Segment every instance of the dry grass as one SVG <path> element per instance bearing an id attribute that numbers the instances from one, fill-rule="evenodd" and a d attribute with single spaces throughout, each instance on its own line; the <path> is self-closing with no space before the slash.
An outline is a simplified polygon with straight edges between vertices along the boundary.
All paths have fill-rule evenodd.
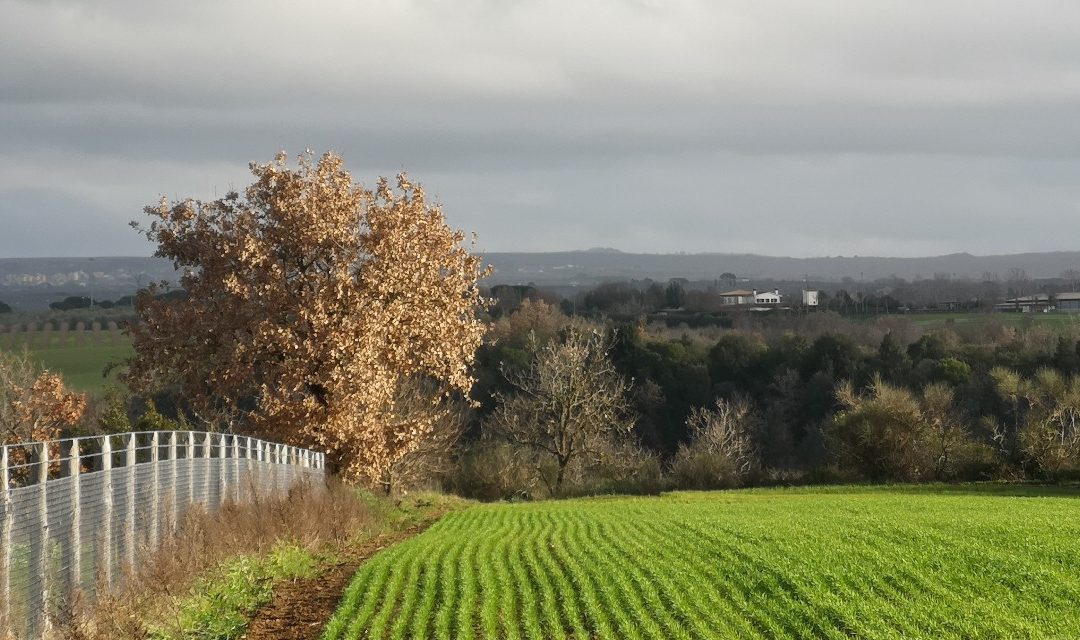
<path id="1" fill-rule="evenodd" d="M 327 551 L 345 544 L 362 532 L 376 528 L 378 515 L 363 501 L 355 490 L 335 480 L 324 486 L 303 485 L 293 489 L 287 496 L 274 498 L 262 497 L 244 505 L 228 504 L 211 516 L 200 510 L 190 510 L 179 529 L 156 550 L 146 550 L 138 563 L 138 570 L 125 576 L 122 587 L 108 593 L 101 589 L 95 603 L 84 597 L 58 604 L 54 624 L 54 637 L 75 640 L 132 640 L 148 638 L 152 627 L 176 626 L 181 600 L 190 593 L 198 577 L 237 555 L 266 554 L 277 544 L 286 541 L 313 551 Z"/>

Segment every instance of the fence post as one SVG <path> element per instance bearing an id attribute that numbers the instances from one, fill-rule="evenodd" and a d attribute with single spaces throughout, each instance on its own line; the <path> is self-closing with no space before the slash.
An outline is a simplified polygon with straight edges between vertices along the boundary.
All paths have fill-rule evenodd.
<path id="1" fill-rule="evenodd" d="M 49 558 L 48 547 L 49 533 L 47 491 L 49 464 L 48 442 L 37 443 L 37 510 L 38 531 L 31 539 L 29 568 L 38 575 L 29 577 L 27 584 L 30 593 L 28 593 L 29 612 L 33 619 L 31 623 L 32 635 L 43 635 L 48 626 L 48 615 L 46 609 L 49 598 Z"/>
<path id="2" fill-rule="evenodd" d="M 195 445 L 194 441 L 195 435 L 193 431 L 186 431 L 187 438 L 185 459 L 188 470 L 187 476 L 188 496 L 187 506 L 189 507 L 195 503 L 195 495 L 194 491 L 195 477 L 196 470 L 194 461 L 195 455 Z"/>
<path id="3" fill-rule="evenodd" d="M 68 474 L 71 483 L 70 516 L 71 531 L 68 544 L 69 582 L 67 586 L 69 596 L 73 596 L 81 586 L 82 565 L 81 522 L 82 511 L 81 506 L 81 463 L 79 439 L 74 438 L 69 449 Z"/>
<path id="4" fill-rule="evenodd" d="M 174 431 L 170 431 L 168 439 L 167 459 L 169 460 L 170 472 L 170 479 L 172 509 L 171 524 L 172 531 L 176 531 L 179 527 L 180 519 L 180 512 L 178 482 L 178 465 L 177 433 Z"/>
<path id="5" fill-rule="evenodd" d="M 13 623 L 10 619 L 10 592 L 11 580 L 10 569 L 11 565 L 13 517 L 9 470 L 9 455 L 8 446 L 0 444 L 0 481 L 3 491 L 3 510 L 4 515 L 0 537 L 0 619 L 13 627 Z"/>
<path id="6" fill-rule="evenodd" d="M 244 480 L 243 484 L 246 490 L 251 490 L 251 494 L 246 494 L 246 500 L 255 502 L 255 464 L 253 460 L 255 453 L 252 449 L 252 436 L 245 436 L 244 439 L 245 450 L 244 455 Z"/>
<path id="7" fill-rule="evenodd" d="M 219 506 L 225 504 L 227 486 L 226 465 L 225 460 L 228 454 L 227 443 L 227 439 L 225 433 L 220 433 L 219 438 L 218 447 L 219 461 L 216 466 L 218 475 L 219 494 L 218 499 Z"/>
<path id="8" fill-rule="evenodd" d="M 211 434 L 208 432 L 204 434 L 202 451 L 205 462 L 205 467 L 203 477 L 205 509 L 208 514 L 214 513 L 210 508 L 212 503 L 211 496 L 211 490 L 212 484 L 211 480 L 212 474 L 212 464 L 210 461 L 212 453 Z"/>
<path id="9" fill-rule="evenodd" d="M 104 505 L 104 512 L 102 524 L 102 536 L 104 540 L 102 547 L 102 569 L 106 586 L 111 589 L 113 582 L 114 548 L 112 537 L 112 525 L 114 500 L 113 495 L 114 490 L 112 479 L 112 449 L 111 436 L 107 435 L 102 437 L 102 462 Z"/>
<path id="10" fill-rule="evenodd" d="M 281 443 L 274 443 L 274 489 L 275 495 L 280 495 L 282 488 L 282 456 L 283 450 Z"/>
<path id="11" fill-rule="evenodd" d="M 256 462 L 255 466 L 256 472 L 256 480 L 255 485 L 259 494 L 265 494 L 267 491 L 264 485 L 266 476 L 265 463 L 264 465 L 265 457 L 264 443 L 260 440 L 256 440 Z"/>
<path id="12" fill-rule="evenodd" d="M 135 433 L 130 433 L 128 437 L 125 466 L 125 471 L 127 479 L 126 489 L 125 526 L 124 538 L 125 542 L 125 559 L 129 571 L 135 568 L 135 537 L 136 485 L 135 470 L 137 449 Z"/>
<path id="13" fill-rule="evenodd" d="M 240 450 L 239 441 L 239 437 L 234 434 L 231 437 L 231 443 L 233 463 L 233 498 L 236 504 L 240 504 L 242 499 L 241 492 Z"/>
<path id="14" fill-rule="evenodd" d="M 150 500 L 150 522 L 149 541 L 151 549 L 157 549 L 159 542 L 160 510 L 161 472 L 159 463 L 160 459 L 159 450 L 160 444 L 159 433 L 155 430 L 151 435 L 150 465 L 152 465 L 153 479 Z"/>

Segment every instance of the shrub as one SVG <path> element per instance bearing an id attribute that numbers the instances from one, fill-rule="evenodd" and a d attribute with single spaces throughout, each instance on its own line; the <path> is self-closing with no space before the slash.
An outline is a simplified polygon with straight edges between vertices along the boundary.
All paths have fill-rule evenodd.
<path id="1" fill-rule="evenodd" d="M 632 494 L 658 494 L 664 485 L 661 463 L 655 453 L 630 440 L 621 439 L 608 441 L 594 447 L 597 457 L 582 461 L 571 470 L 563 495 L 588 495 L 609 493 Z"/>
<path id="2" fill-rule="evenodd" d="M 1030 379 L 1024 379 L 1014 372 L 998 367 L 991 372 L 997 392 L 1012 405 L 1016 445 L 1027 463 L 1037 472 L 1055 476 L 1068 476 L 1080 467 L 1080 376 L 1065 377 L 1054 369 L 1041 369 Z M 999 439 L 1008 440 L 1004 429 L 999 429 Z"/>
<path id="3" fill-rule="evenodd" d="M 991 457 L 989 449 L 973 440 L 962 417 L 955 407 L 953 391 L 942 383 L 929 384 L 919 396 L 906 389 L 891 385 L 876 377 L 865 394 L 859 394 L 849 382 L 838 387 L 837 397 L 843 408 L 826 427 L 826 440 L 838 464 L 867 478 L 879 480 L 917 481 L 954 479 L 965 476 L 986 465 Z"/>
<path id="4" fill-rule="evenodd" d="M 486 501 L 517 499 L 530 499 L 538 493 L 546 495 L 538 475 L 536 457 L 527 451 L 509 443 L 486 439 L 474 443 L 463 452 L 456 465 L 444 478 L 444 487 L 460 495 Z"/>
<path id="5" fill-rule="evenodd" d="M 753 445 L 752 435 L 757 418 L 752 414 L 751 405 L 745 400 L 733 402 L 721 399 L 713 409 L 695 408 L 686 422 L 691 434 L 690 444 L 680 445 L 672 463 L 671 472 L 675 483 L 682 488 L 703 489 L 729 488 L 739 485 L 758 465 L 757 455 Z"/>

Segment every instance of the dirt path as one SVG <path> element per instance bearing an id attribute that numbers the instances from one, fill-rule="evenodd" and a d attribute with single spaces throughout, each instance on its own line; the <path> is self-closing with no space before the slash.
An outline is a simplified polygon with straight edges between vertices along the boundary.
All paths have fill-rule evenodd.
<path id="1" fill-rule="evenodd" d="M 351 551 L 347 560 L 328 568 L 316 578 L 275 584 L 273 601 L 256 612 L 245 637 L 249 640 L 317 640 L 341 599 L 346 588 L 362 562 L 386 547 L 419 534 L 439 518 L 435 517 L 398 533 L 379 536 Z"/>

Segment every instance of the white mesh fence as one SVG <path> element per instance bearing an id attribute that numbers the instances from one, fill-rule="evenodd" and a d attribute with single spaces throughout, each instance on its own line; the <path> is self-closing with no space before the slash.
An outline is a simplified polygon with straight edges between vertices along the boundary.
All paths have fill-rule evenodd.
<path id="1" fill-rule="evenodd" d="M 92 596 L 97 588 L 114 586 L 127 568 L 134 568 L 138 549 L 154 549 L 165 534 L 177 526 L 190 506 L 200 505 L 211 514 L 227 501 L 239 502 L 284 492 L 303 480 L 320 485 L 325 479 L 325 459 L 322 453 L 235 435 L 177 431 L 120 434 L 3 446 L 0 450 L 0 483 L 4 492 L 0 504 L 0 621 L 18 638 L 38 638 L 47 630 L 49 608 L 77 591 Z"/>

